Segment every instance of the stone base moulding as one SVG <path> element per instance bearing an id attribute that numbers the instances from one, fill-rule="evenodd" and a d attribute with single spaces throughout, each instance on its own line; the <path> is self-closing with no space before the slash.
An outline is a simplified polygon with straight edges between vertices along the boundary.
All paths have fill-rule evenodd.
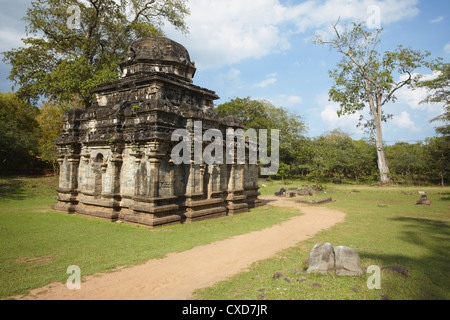
<path id="1" fill-rule="evenodd" d="M 113 222 L 120 221 L 124 223 L 135 225 L 140 225 L 152 227 L 182 223 L 188 223 L 208 219 L 217 218 L 240 213 L 248 212 L 249 205 L 247 203 L 227 204 L 225 199 L 218 198 L 199 200 L 194 201 L 190 199 L 184 203 L 184 207 L 176 204 L 167 204 L 158 206 L 154 206 L 151 202 L 144 203 L 138 202 L 127 207 L 121 207 L 119 201 L 108 199 L 84 199 L 78 201 L 76 205 L 69 201 L 63 201 L 60 199 L 58 204 L 52 206 L 53 210 L 76 214 L 82 216 L 91 217 Z M 256 207 L 261 201 L 251 201 Z M 240 196 L 239 200 L 245 199 Z"/>

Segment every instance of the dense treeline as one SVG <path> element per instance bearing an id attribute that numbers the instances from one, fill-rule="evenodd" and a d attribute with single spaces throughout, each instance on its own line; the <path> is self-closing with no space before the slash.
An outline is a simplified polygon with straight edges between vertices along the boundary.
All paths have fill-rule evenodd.
<path id="1" fill-rule="evenodd" d="M 37 122 L 36 118 L 39 113 L 39 109 L 20 99 L 13 93 L 0 93 L 0 173 L 12 172 L 16 172 L 20 170 L 34 168 L 42 165 L 38 158 L 39 150 L 37 140 L 39 126 Z"/>
<path id="2" fill-rule="evenodd" d="M 354 140 L 346 133 L 339 130 L 334 130 L 314 138 L 306 138 L 307 127 L 298 115 L 290 113 L 285 108 L 278 108 L 266 101 L 252 100 L 248 97 L 234 99 L 217 107 L 220 116 L 234 115 L 242 119 L 247 128 L 268 128 L 280 130 L 280 165 L 276 178 L 309 178 L 317 185 L 323 182 L 341 183 L 351 180 L 357 183 L 375 183 L 379 181 L 379 172 L 377 164 L 377 150 L 375 140 L 371 139 Z M 391 176 L 394 183 L 411 183 L 415 184 L 434 183 L 444 185 L 449 178 L 450 154 L 450 135 L 445 135 L 438 137 L 428 138 L 421 142 L 414 144 L 399 142 L 393 145 L 385 147 L 388 161 L 391 167 Z"/>
<path id="3" fill-rule="evenodd" d="M 46 1 L 33 1 L 28 7 L 24 18 L 26 35 L 21 46 L 0 53 L 2 60 L 11 67 L 8 79 L 12 81 L 17 91 L 13 93 L 0 93 L 0 174 L 13 173 L 26 173 L 45 165 L 56 169 L 57 151 L 54 142 L 62 130 L 62 115 L 71 107 L 85 107 L 91 104 L 93 97 L 92 89 L 100 84 L 118 79 L 120 74 L 119 63 L 126 53 L 131 42 L 138 39 L 150 36 L 164 36 L 163 26 L 169 24 L 181 32 L 189 31 L 184 19 L 190 12 L 186 0 L 162 1 L 124 0 L 118 2 L 107 0 L 85 1 L 61 0 L 50 0 Z"/>
<path id="4" fill-rule="evenodd" d="M 353 179 L 355 183 L 374 183 L 379 181 L 379 172 L 377 166 L 377 158 L 375 141 L 366 139 L 354 140 L 347 134 L 338 130 L 334 130 L 319 137 L 303 140 L 304 146 L 300 148 L 297 159 L 289 165 L 289 170 L 283 173 L 285 177 L 310 177 L 317 184 L 324 182 L 342 183 Z M 421 184 L 428 183 L 445 185 L 449 178 L 450 156 L 450 141 L 449 137 L 428 138 L 424 141 L 413 144 L 402 142 L 386 146 L 387 159 L 391 167 L 391 177 L 395 183 Z"/>
<path id="5" fill-rule="evenodd" d="M 260 129 L 280 129 L 280 161 L 279 170 L 275 178 L 308 178 L 317 185 L 323 182 L 342 183 L 350 180 L 356 183 L 376 183 L 379 179 L 375 141 L 368 139 L 354 140 L 346 133 L 339 130 L 334 130 L 313 138 L 306 137 L 307 127 L 299 115 L 292 113 L 281 107 L 275 107 L 270 102 L 261 100 L 252 100 L 248 97 L 234 99 L 217 107 L 220 116 L 234 115 L 243 120 L 247 128 Z M 57 171 L 57 152 L 54 140 L 60 135 L 62 128 L 62 119 L 64 112 L 73 107 L 80 107 L 79 101 L 75 100 L 65 105 L 60 105 L 44 102 L 37 108 L 20 99 L 13 93 L 0 93 L 0 174 L 17 173 L 45 167 L 52 168 Z M 402 141 L 385 148 L 390 167 L 392 179 L 396 183 L 418 184 L 431 183 L 445 185 L 449 178 L 450 154 L 450 135 L 445 135 L 438 137 L 428 138 L 413 145 Z"/>

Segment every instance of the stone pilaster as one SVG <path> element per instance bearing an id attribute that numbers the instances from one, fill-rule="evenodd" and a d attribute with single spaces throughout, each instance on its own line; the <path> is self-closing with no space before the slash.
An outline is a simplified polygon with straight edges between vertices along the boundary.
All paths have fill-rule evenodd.
<path id="1" fill-rule="evenodd" d="M 229 165 L 230 167 L 230 176 L 228 185 L 227 206 L 228 211 L 227 214 L 232 215 L 239 213 L 248 212 L 248 204 L 244 200 L 246 199 L 246 195 L 244 194 L 243 183 L 244 182 L 242 174 L 243 174 L 243 165 L 234 163 Z M 238 177 L 235 176 L 238 175 Z"/>
<path id="2" fill-rule="evenodd" d="M 125 222 L 135 224 L 142 224 L 153 227 L 154 226 L 180 223 L 182 217 L 177 213 L 179 206 L 173 202 L 178 198 L 174 195 L 164 196 L 160 196 L 159 191 L 159 181 L 161 165 L 161 159 L 166 155 L 167 149 L 167 144 L 157 141 L 153 141 L 147 144 L 146 161 L 149 165 L 149 174 L 147 178 L 148 183 L 148 187 L 145 197 L 141 194 L 137 194 L 133 197 L 134 203 L 129 207 L 134 213 L 126 213 L 120 216 Z"/>
<path id="3" fill-rule="evenodd" d="M 60 166 L 60 187 L 57 189 L 58 193 L 57 199 L 58 203 L 52 206 L 53 209 L 70 213 L 74 213 L 76 207 L 78 203 L 78 171 L 80 160 L 80 156 L 77 152 L 77 147 L 70 146 L 66 149 L 60 151 L 67 152 L 59 157 L 58 162 Z"/>
<path id="4" fill-rule="evenodd" d="M 258 207 L 262 205 L 262 201 L 257 197 L 261 194 L 259 193 L 258 176 L 259 168 L 258 164 L 247 164 L 247 170 L 244 170 L 244 173 L 247 184 L 244 184 L 244 193 L 246 196 L 246 202 L 249 208 L 253 208 Z"/>

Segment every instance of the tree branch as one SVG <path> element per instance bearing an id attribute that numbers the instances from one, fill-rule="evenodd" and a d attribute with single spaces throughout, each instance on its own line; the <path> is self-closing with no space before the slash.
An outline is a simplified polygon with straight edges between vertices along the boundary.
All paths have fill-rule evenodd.
<path id="1" fill-rule="evenodd" d="M 383 105 L 390 100 L 395 92 L 407 84 L 411 82 L 412 76 L 410 72 L 409 71 L 405 71 L 408 73 L 408 79 L 395 84 L 395 86 L 386 97 L 382 103 L 381 106 Z"/>
<path id="2" fill-rule="evenodd" d="M 338 52 L 340 52 L 351 59 L 351 60 L 360 71 L 364 79 L 366 79 L 374 85 L 377 90 L 379 89 L 379 86 L 374 80 L 367 76 L 366 70 L 353 56 L 350 52 L 351 46 L 349 43 L 349 50 L 345 51 L 340 43 L 341 37 L 338 30 L 337 31 L 337 26 L 339 22 L 339 18 L 335 25 L 333 25 L 333 29 L 334 29 L 338 39 L 332 42 L 322 42 L 325 43 L 333 44 L 338 47 Z M 375 48 L 375 43 L 374 46 Z"/>

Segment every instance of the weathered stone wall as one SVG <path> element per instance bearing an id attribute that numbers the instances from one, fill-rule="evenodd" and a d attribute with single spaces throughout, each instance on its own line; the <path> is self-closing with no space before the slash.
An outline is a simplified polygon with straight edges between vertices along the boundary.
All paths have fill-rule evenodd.
<path id="1" fill-rule="evenodd" d="M 227 128 L 242 128 L 242 122 L 233 117 L 219 118 L 213 107 L 213 103 L 218 97 L 214 92 L 191 84 L 195 66 L 184 47 L 166 38 L 146 38 L 132 44 L 126 58 L 121 62 L 122 76 L 120 80 L 98 86 L 94 91 L 97 98 L 93 105 L 84 110 L 71 110 L 65 116 L 63 134 L 57 142 L 60 153 L 60 175 L 58 203 L 54 209 L 96 217 L 112 221 L 120 220 L 130 223 L 152 226 L 193 221 L 243 212 L 260 204 L 258 198 L 258 165 L 252 164 L 225 164 L 197 164 L 193 163 L 176 165 L 171 161 L 170 151 L 179 142 L 172 142 L 170 138 L 174 129 L 181 128 L 189 131 L 193 141 L 194 131 L 194 121 L 202 121 L 203 131 L 213 128 L 221 131 L 224 137 Z M 193 160 L 194 146 L 190 152 Z"/>

